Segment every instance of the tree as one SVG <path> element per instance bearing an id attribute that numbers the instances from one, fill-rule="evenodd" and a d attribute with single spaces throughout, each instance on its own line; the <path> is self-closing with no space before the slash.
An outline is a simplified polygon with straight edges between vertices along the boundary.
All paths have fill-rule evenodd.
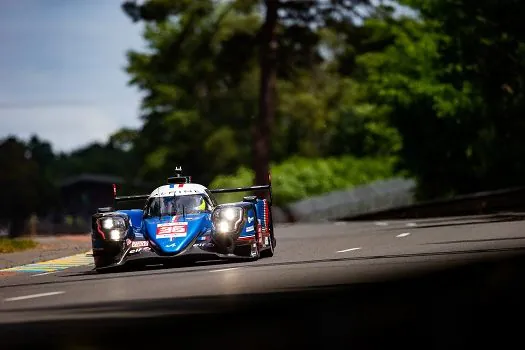
<path id="1" fill-rule="evenodd" d="M 130 52 L 128 71 L 132 76 L 132 83 L 137 85 L 147 93 L 143 103 L 143 115 L 144 125 L 135 145 L 138 156 L 145 161 L 141 174 L 146 179 L 159 181 L 178 165 L 184 165 L 186 171 L 192 173 L 196 181 L 205 183 L 211 181 L 214 173 L 236 169 L 243 159 L 249 159 L 249 155 L 241 145 L 249 144 L 250 137 L 245 116 L 252 116 L 256 110 L 253 106 L 251 94 L 253 82 L 250 68 L 254 59 L 251 46 L 243 45 L 252 37 L 259 19 L 245 9 L 236 9 L 229 5 L 214 7 L 210 2 L 166 3 L 168 7 L 159 19 L 150 15 L 161 2 L 152 1 L 142 5 L 141 13 L 148 21 L 144 36 L 151 46 L 151 52 L 145 53 Z M 176 19 L 164 20 L 170 11 L 177 15 Z M 232 49 L 242 49 L 238 54 L 233 54 Z"/>
<path id="2" fill-rule="evenodd" d="M 520 15 L 525 9 L 525 3 L 518 1 L 500 1 L 490 0 L 481 2 L 444 0 L 430 1 L 411 0 L 405 2 L 418 10 L 425 21 L 439 23 L 435 27 L 435 31 L 446 38 L 439 47 L 440 62 L 443 68 L 440 80 L 449 84 L 460 90 L 468 89 L 475 107 L 460 114 L 454 129 L 470 135 L 470 142 L 463 152 L 467 154 L 471 173 L 453 182 L 458 192 L 493 189 L 521 185 L 525 171 L 525 167 L 521 161 L 525 156 L 525 142 L 522 136 L 525 131 L 522 115 L 525 104 L 525 25 Z"/>
<path id="3" fill-rule="evenodd" d="M 76 150 L 68 154 L 63 154 L 58 156 L 54 166 L 53 171 L 55 178 L 62 178 L 83 173 L 106 174 L 125 177 L 130 179 L 136 178 L 136 163 L 132 151 L 121 149 L 114 139 L 110 139 L 106 144 L 96 142 Z"/>
<path id="4" fill-rule="evenodd" d="M 271 138 L 271 133 L 275 118 L 276 106 L 277 56 L 276 58 L 277 45 L 276 34 L 278 19 L 279 1 L 265 0 L 266 12 L 265 19 L 260 31 L 260 56 L 259 60 L 260 72 L 259 105 L 259 116 L 251 134 L 254 141 L 253 148 L 253 168 L 255 175 L 255 184 L 268 184 L 268 177 L 270 164 Z"/>
<path id="5" fill-rule="evenodd" d="M 179 162 L 183 160 L 190 162 L 189 168 L 199 174 L 205 174 L 209 167 L 201 168 L 202 160 L 193 162 L 184 154 L 199 146 L 186 137 L 188 128 L 202 139 L 224 139 L 235 135 L 232 131 L 238 129 L 238 122 L 245 126 L 253 115 L 251 129 L 252 155 L 256 183 L 266 183 L 270 160 L 276 158 L 272 157 L 272 146 L 280 143 L 272 138 L 273 129 L 278 122 L 276 118 L 277 107 L 276 92 L 279 76 L 285 80 L 293 80 L 322 61 L 319 54 L 319 27 L 336 27 L 341 24 L 355 19 L 358 5 L 370 7 L 368 0 L 300 1 L 233 1 L 220 5 L 211 1 L 185 1 L 149 0 L 140 5 L 133 1 L 124 2 L 123 9 L 135 21 L 144 21 L 146 25 L 145 37 L 151 45 L 152 53 L 130 53 L 128 71 L 133 77 L 132 82 L 148 93 L 144 100 L 145 122 L 142 132 L 147 134 L 164 132 L 165 136 L 155 147 L 146 140 L 139 140 L 146 166 L 144 174 L 159 177 L 165 164 Z M 247 86 L 242 82 L 253 77 L 252 54 L 257 46 L 259 50 L 258 67 L 259 75 L 258 108 L 249 107 L 250 99 L 246 101 L 244 109 L 250 111 L 234 123 L 223 119 L 218 124 L 210 115 L 211 107 L 216 106 L 221 110 L 226 109 L 219 104 L 226 100 L 225 95 L 243 95 L 236 87 Z M 229 161 L 227 168 L 218 166 L 212 169 L 230 172 L 242 163 Z M 168 120 L 179 124 L 171 132 L 161 128 Z M 177 139 L 177 155 L 167 146 Z M 244 136 L 233 142 L 244 148 Z M 263 18 L 260 12 L 261 6 L 266 10 Z M 242 157 L 242 153 L 236 152 L 235 157 Z M 213 134 L 209 129 L 218 131 Z"/>
<path id="6" fill-rule="evenodd" d="M 38 164 L 32 157 L 31 153 L 23 142 L 18 141 L 15 137 L 9 137 L 0 144 L 0 168 L 10 170 L 0 172 L 0 188 L 2 188 L 0 203 L 0 217 L 10 222 L 10 237 L 16 237 L 23 233 L 25 226 L 25 220 L 43 204 L 39 197 L 40 177 Z"/>
<path id="7" fill-rule="evenodd" d="M 419 13 L 418 19 L 402 19 L 398 21 L 368 21 L 365 26 L 379 28 L 392 33 L 394 40 L 384 51 L 367 53 L 358 57 L 358 69 L 365 71 L 363 82 L 367 89 L 370 101 L 384 108 L 392 124 L 402 135 L 401 166 L 418 179 L 420 197 L 433 198 L 520 185 L 525 172 L 525 168 L 519 160 L 525 156 L 525 144 L 521 136 L 525 131 L 521 116 L 524 105 L 523 85 L 525 74 L 524 54 L 525 40 L 521 18 L 517 14 L 524 8 L 520 2 L 510 2 L 504 6 L 494 0 L 479 3 L 444 0 L 431 1 L 407 0 L 401 2 L 413 6 Z"/>
<path id="8" fill-rule="evenodd" d="M 39 173 L 38 181 L 36 182 L 39 201 L 35 213 L 38 215 L 46 215 L 51 210 L 59 204 L 58 192 L 55 181 L 56 177 L 55 169 L 56 165 L 56 158 L 51 145 L 49 141 L 42 140 L 34 134 L 26 145 L 28 156 L 38 165 Z"/>
<path id="9" fill-rule="evenodd" d="M 108 141 L 108 145 L 112 148 L 118 149 L 124 152 L 131 151 L 136 140 L 138 136 L 137 130 L 133 130 L 128 128 L 124 128 L 119 130 L 110 136 Z"/>

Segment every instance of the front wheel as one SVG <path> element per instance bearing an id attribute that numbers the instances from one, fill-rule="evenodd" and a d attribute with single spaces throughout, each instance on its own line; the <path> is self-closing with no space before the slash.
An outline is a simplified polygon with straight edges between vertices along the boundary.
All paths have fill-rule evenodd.
<path id="1" fill-rule="evenodd" d="M 95 269 L 98 271 L 103 268 L 107 267 L 113 264 L 114 262 L 112 257 L 104 255 L 98 255 L 93 257 L 95 259 L 94 260 Z"/>
<path id="2" fill-rule="evenodd" d="M 255 239 L 255 241 L 248 245 L 237 246 L 235 249 L 234 254 L 239 257 L 243 257 L 241 258 L 246 259 L 249 261 L 254 261 L 258 260 L 261 256 L 261 252 L 257 242 Z"/>
<path id="3" fill-rule="evenodd" d="M 271 233 L 269 238 L 270 240 L 269 248 L 266 249 L 260 253 L 260 256 L 264 258 L 267 257 L 272 257 L 274 256 L 275 246 L 276 244 L 275 239 L 272 234 Z"/>
<path id="4" fill-rule="evenodd" d="M 273 223 L 271 223 L 270 226 L 270 233 L 269 237 L 270 241 L 269 247 L 270 246 L 269 250 L 268 248 L 261 252 L 261 257 L 273 257 L 274 255 L 276 244 L 276 240 L 274 234 Z"/>

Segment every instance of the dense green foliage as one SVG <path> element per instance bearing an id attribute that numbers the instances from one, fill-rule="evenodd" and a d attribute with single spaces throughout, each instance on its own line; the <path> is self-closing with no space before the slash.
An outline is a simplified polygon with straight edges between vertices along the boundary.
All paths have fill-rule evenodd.
<path id="1" fill-rule="evenodd" d="M 367 0 L 343 1 L 281 1 L 275 32 L 275 80 L 262 78 L 273 77 L 260 50 L 265 44 L 268 19 L 263 11 L 269 3 L 256 0 L 219 2 L 208 0 L 191 1 L 147 0 L 139 7 L 126 4 L 126 13 L 143 26 L 147 50 L 129 52 L 127 69 L 131 83 L 144 93 L 141 115 L 144 124 L 139 130 L 119 130 L 103 145 L 96 144 L 68 155 L 54 155 L 49 144 L 37 139 L 25 144 L 10 138 L 0 148 L 0 161 L 4 167 L 10 166 L 13 174 L 0 173 L 0 182 L 23 194 L 25 200 L 13 205 L 25 214 L 37 211 L 56 199 L 52 192 L 42 195 L 45 184 L 66 176 L 83 172 L 106 173 L 158 183 L 179 164 L 199 182 L 217 187 L 254 183 L 254 144 L 266 130 L 257 127 L 276 110 L 271 125 L 271 159 L 276 198 L 283 204 L 311 195 L 391 176 L 401 172 L 418 180 L 419 196 L 426 199 L 519 185 L 525 174 L 525 124 L 524 120 L 525 25 L 520 16 L 525 4 L 517 1 L 399 0 L 416 12 L 417 17 L 395 16 L 391 7 L 373 7 Z M 268 102 L 267 110 L 261 112 L 262 85 L 277 96 L 276 103 Z M 24 148 L 31 150 L 32 157 L 24 157 Z M 369 14 L 357 21 L 357 12 Z M 45 174 L 38 182 L 34 173 Z M 22 183 L 32 183 L 21 191 Z"/>
<path id="2" fill-rule="evenodd" d="M 275 205 L 288 204 L 308 197 L 322 194 L 332 191 L 351 188 L 355 186 L 369 183 L 374 181 L 392 177 L 395 159 L 391 158 L 357 158 L 349 156 L 318 159 L 295 157 L 291 158 L 284 162 L 271 167 L 271 176 Z M 234 175 L 219 176 L 210 184 L 211 188 L 222 188 L 251 186 L 253 179 L 253 171 L 242 166 Z M 239 194 L 238 193 L 218 195 L 218 202 L 239 201 Z"/>

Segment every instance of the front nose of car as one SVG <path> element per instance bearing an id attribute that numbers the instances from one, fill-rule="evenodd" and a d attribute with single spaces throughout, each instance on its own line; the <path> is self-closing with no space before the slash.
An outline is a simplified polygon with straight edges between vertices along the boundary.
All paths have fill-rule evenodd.
<path id="1" fill-rule="evenodd" d="M 175 254 L 181 252 L 194 243 L 195 239 L 202 233 L 206 226 L 206 222 L 210 221 L 206 218 L 206 214 L 201 214 L 188 216 L 185 218 L 175 218 L 176 221 L 170 220 L 163 220 L 153 219 L 149 222 L 146 223 L 149 237 L 162 252 L 168 254 Z"/>

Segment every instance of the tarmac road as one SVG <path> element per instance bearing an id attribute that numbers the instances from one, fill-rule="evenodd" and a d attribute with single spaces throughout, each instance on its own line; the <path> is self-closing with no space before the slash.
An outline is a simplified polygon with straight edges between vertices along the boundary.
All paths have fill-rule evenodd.
<path id="1" fill-rule="evenodd" d="M 129 327 L 158 333 L 173 324 L 173 339 L 181 340 L 180 334 L 192 335 L 193 347 L 208 347 L 223 339 L 228 348 L 257 348 L 322 347 L 350 343 L 368 348 L 383 340 L 376 335 L 390 334 L 389 346 L 398 341 L 406 347 L 424 341 L 450 346 L 445 339 L 470 339 L 469 333 L 457 333 L 467 323 L 473 327 L 477 318 L 502 309 L 492 303 L 512 303 L 514 311 L 522 307 L 512 299 L 522 292 L 522 258 L 525 254 L 525 226 L 520 215 L 377 222 L 350 222 L 279 226 L 276 230 L 278 240 L 275 256 L 254 262 L 233 262 L 203 261 L 171 267 L 149 266 L 105 274 L 93 273 L 91 265 L 39 276 L 21 275 L 0 277 L 0 339 L 21 345 L 23 340 L 54 347 L 87 344 L 100 348 L 114 338 L 117 326 L 125 327 L 124 335 L 117 336 L 121 348 L 149 342 L 146 333 L 134 334 Z M 403 327 L 418 329 L 421 317 L 429 317 L 434 327 L 420 329 L 415 333 L 408 331 L 409 337 L 401 336 Z M 234 329 L 219 331 L 219 326 L 225 326 L 232 312 Z M 501 313 L 490 329 L 491 335 L 505 320 Z M 450 318 L 452 311 L 465 310 L 467 304 L 469 311 Z M 256 325 L 249 322 L 255 316 L 265 321 Z M 444 326 L 449 330 L 448 336 L 437 336 Z M 169 335 L 168 331 L 156 337 L 157 342 Z M 452 344 L 461 348 L 467 344 L 456 341 Z M 476 336 L 479 342 L 487 346 L 488 341 Z M 446 287 L 448 291 L 431 294 Z M 475 331 L 483 333 L 480 325 Z"/>

